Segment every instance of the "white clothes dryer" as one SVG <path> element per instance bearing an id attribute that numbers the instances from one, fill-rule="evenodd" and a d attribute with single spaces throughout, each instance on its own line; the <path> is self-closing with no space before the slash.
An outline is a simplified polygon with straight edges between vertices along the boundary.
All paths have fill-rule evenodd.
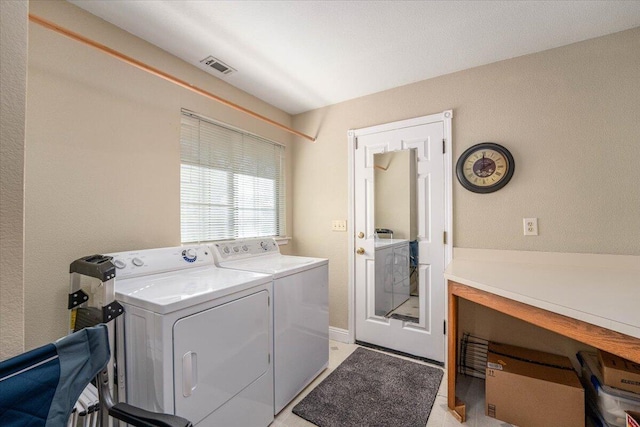
<path id="1" fill-rule="evenodd" d="M 126 252 L 110 254 L 116 267 L 116 298 L 125 308 L 126 402 L 152 411 L 173 413 L 188 419 L 196 426 L 244 426 L 267 427 L 273 420 L 272 310 L 271 306 L 272 278 L 268 275 L 222 269 L 215 266 L 211 250 L 206 246 L 186 246 Z"/>
<path id="2" fill-rule="evenodd" d="M 215 243 L 211 246 L 216 264 L 224 268 L 269 274 L 273 276 L 274 356 L 274 414 L 279 413 L 287 404 L 328 366 L 329 343 L 328 338 L 329 319 L 328 312 L 328 259 L 282 255 L 275 240 L 271 238 L 257 238 Z"/>

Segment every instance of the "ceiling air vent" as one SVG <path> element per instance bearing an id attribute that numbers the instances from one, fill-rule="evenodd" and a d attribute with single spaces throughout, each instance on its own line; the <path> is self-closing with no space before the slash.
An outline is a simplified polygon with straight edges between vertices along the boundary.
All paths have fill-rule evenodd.
<path id="1" fill-rule="evenodd" d="M 209 56 L 200 61 L 200 62 L 206 66 L 211 68 L 225 75 L 229 75 L 237 70 L 229 66 L 223 62 L 213 56 Z"/>

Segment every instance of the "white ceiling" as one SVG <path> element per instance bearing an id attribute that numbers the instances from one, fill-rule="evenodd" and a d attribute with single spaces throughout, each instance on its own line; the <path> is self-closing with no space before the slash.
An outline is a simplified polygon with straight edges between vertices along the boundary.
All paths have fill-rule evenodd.
<path id="1" fill-rule="evenodd" d="M 211 72 L 231 84 L 289 113 L 294 114 L 452 72 L 552 48 L 640 26 L 640 1 L 282 1 L 100 0 L 67 0 L 72 3 L 152 43 L 194 65 L 206 69 L 199 61 L 211 54 L 239 71 L 226 76 Z"/>

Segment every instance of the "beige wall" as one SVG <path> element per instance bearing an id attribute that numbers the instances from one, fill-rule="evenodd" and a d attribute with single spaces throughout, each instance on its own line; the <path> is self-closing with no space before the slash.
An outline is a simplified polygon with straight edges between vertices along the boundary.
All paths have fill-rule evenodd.
<path id="1" fill-rule="evenodd" d="M 296 252 L 330 258 L 330 325 L 346 329 L 348 318 L 347 301 L 348 297 L 347 234 L 330 232 L 330 220 L 347 218 L 347 130 L 365 127 L 454 109 L 453 132 L 454 161 L 468 147 L 483 140 L 504 144 L 515 156 L 515 175 L 508 185 L 497 193 L 481 195 L 468 192 L 454 181 L 454 247 L 640 255 L 640 186 L 637 181 L 640 152 L 640 27 L 631 30 L 543 52 L 496 63 L 412 84 L 295 116 L 293 122 L 295 129 L 318 136 L 316 144 L 294 144 L 294 228 Z M 539 237 L 523 237 L 522 217 L 539 217 Z"/>
<path id="2" fill-rule="evenodd" d="M 116 60 L 104 54 L 34 24 L 30 24 L 28 108 L 27 112 L 25 281 L 26 347 L 34 347 L 65 334 L 68 322 L 66 300 L 69 284 L 68 267 L 70 262 L 82 256 L 98 253 L 176 245 L 180 245 L 179 206 L 179 150 L 180 108 L 186 108 L 288 145 L 291 137 L 286 133 Z M 286 125 L 290 125 L 291 116 L 253 97 L 66 2 L 60 1 L 30 1 L 30 12 L 40 16 Z"/>
<path id="3" fill-rule="evenodd" d="M 23 1 L 0 1 L 0 92 L 2 93 L 0 111 L 0 360 L 21 353 L 24 349 L 24 289 L 23 270 L 24 248 L 24 158 L 28 31 L 27 23 L 28 3 Z"/>

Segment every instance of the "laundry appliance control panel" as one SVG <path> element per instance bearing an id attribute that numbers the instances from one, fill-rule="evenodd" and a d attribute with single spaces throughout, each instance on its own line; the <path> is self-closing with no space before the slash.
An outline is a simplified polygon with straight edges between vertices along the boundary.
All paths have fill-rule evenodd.
<path id="1" fill-rule="evenodd" d="M 249 258 L 269 254 L 275 254 L 279 253 L 279 248 L 274 238 L 258 238 L 256 239 L 247 239 L 231 241 L 219 242 L 212 244 L 211 248 L 218 260 L 227 260 Z"/>
<path id="2" fill-rule="evenodd" d="M 191 246 L 163 248 L 107 254 L 113 258 L 113 262 L 116 267 L 116 278 L 140 276 L 150 274 L 154 274 L 187 268 L 199 267 L 209 265 L 214 265 L 213 256 L 209 247 L 205 245 L 189 245 Z"/>

